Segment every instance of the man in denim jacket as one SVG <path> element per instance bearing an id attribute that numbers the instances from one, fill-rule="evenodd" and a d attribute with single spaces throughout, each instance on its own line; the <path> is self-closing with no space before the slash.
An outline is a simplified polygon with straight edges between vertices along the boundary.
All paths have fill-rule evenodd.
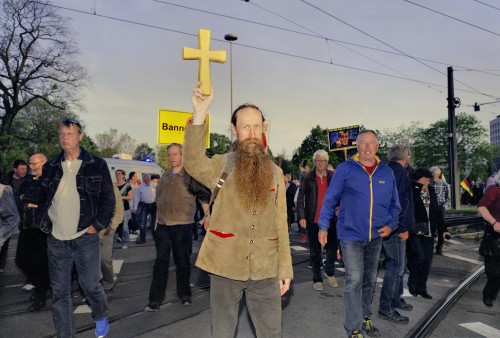
<path id="1" fill-rule="evenodd" d="M 99 232 L 109 226 L 115 206 L 115 198 L 111 178 L 106 164 L 104 160 L 89 153 L 79 146 L 83 136 L 81 124 L 75 119 L 67 118 L 60 121 L 58 131 L 60 144 L 62 151 L 56 158 L 48 161 L 43 167 L 42 186 L 42 196 L 40 205 L 41 229 L 48 234 L 48 249 L 49 271 L 53 296 L 53 317 L 58 337 L 76 337 L 76 331 L 72 314 L 71 285 L 73 264 L 75 264 L 80 285 L 91 307 L 93 317 L 96 323 L 96 337 L 105 337 L 109 329 L 107 318 L 107 302 L 104 290 L 100 282 L 101 277 Z"/>

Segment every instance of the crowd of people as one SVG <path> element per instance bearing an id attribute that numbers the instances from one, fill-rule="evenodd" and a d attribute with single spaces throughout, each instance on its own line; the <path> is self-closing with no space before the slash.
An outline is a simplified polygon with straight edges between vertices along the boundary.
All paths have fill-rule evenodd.
<path id="1" fill-rule="evenodd" d="M 161 310 L 167 286 L 171 253 L 175 264 L 177 295 L 181 304 L 188 306 L 192 303 L 190 282 L 193 229 L 198 236 L 198 224 L 202 224 L 205 234 L 195 265 L 210 274 L 210 311 L 213 337 L 235 337 L 240 303 L 243 296 L 258 337 L 282 337 L 281 297 L 289 290 L 293 277 L 289 233 L 295 221 L 309 247 L 313 290 L 322 292 L 324 277 L 330 287 L 337 288 L 339 284 L 335 275 L 336 263 L 345 267 L 343 294 L 345 335 L 352 338 L 381 335 L 373 320 L 372 302 L 381 253 L 385 256 L 385 269 L 377 317 L 398 324 L 407 324 L 410 318 L 399 311 L 412 311 L 413 307 L 402 298 L 405 267 L 409 272 L 407 288 L 413 296 L 432 299 L 426 284 L 437 238 L 436 254 L 442 253 L 444 239 L 449 235 L 444 220 L 444 212 L 450 202 L 448 185 L 441 180 L 441 170 L 437 167 L 411 169 L 407 146 L 399 144 L 392 146 L 387 155 L 389 162 L 385 163 L 378 157 L 379 139 L 374 130 L 361 130 L 354 143 L 358 152 L 334 169 L 329 163 L 329 153 L 320 149 L 312 154 L 313 170 L 303 164 L 300 179 L 294 180 L 272 161 L 262 140 L 264 115 L 256 105 L 246 104 L 238 107 L 231 116 L 231 128 L 236 140 L 230 153 L 205 157 L 205 141 L 208 130 L 206 118 L 214 94 L 204 95 L 199 82 L 191 93 L 194 113 L 186 128 L 184 145 L 175 143 L 168 146 L 167 153 L 170 168 L 159 177 L 143 176 L 139 186 L 136 173 L 117 169 L 113 181 L 104 160 L 86 151 L 81 145 L 83 133 L 80 123 L 70 118 L 61 120 L 58 127 L 61 152 L 53 160 L 40 153 L 32 155 L 28 163 L 18 159 L 0 184 L 0 269 L 4 269 L 9 241 L 17 226 L 20 230 L 15 262 L 34 290 L 30 310 L 38 311 L 46 306 L 47 297 L 51 294 L 53 318 L 58 337 L 76 337 L 75 323 L 72 317 L 72 284 L 75 277 L 92 311 L 96 337 L 105 337 L 109 332 L 108 303 L 115 284 L 112 263 L 113 242 L 120 241 L 122 250 L 128 248 L 131 233 L 138 231 L 137 244 L 145 244 L 148 224 L 156 247 L 156 255 L 148 300 L 143 311 L 152 312 Z M 500 232 L 499 175 L 496 184 L 487 189 L 477 208 L 496 233 Z M 484 304 L 491 306 L 498 293 L 500 270 L 497 258 L 488 257 L 485 261 L 489 280 L 484 292 Z"/>

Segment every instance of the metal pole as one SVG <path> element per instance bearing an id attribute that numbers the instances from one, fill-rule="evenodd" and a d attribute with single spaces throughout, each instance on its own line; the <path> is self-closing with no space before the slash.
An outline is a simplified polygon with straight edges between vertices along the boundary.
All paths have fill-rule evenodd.
<path id="1" fill-rule="evenodd" d="M 460 205 L 458 163 L 457 150 L 456 127 L 455 108 L 460 105 L 460 101 L 454 97 L 453 67 L 447 67 L 448 89 L 448 144 L 449 176 L 451 189 L 451 208 L 456 209 Z"/>
<path id="2" fill-rule="evenodd" d="M 233 34 L 226 34 L 224 38 L 227 42 L 228 40 L 230 44 L 230 120 L 231 120 L 233 109 L 233 75 L 232 50 L 232 42 L 237 40 L 238 39 L 237 35 Z M 229 130 L 230 137 L 231 143 L 233 140 L 233 136 L 231 130 Z"/>

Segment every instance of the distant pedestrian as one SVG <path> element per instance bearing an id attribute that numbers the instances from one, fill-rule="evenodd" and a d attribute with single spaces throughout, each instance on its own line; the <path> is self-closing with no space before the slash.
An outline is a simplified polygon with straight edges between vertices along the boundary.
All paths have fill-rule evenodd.
<path id="1" fill-rule="evenodd" d="M 15 230 L 17 225 L 19 224 L 20 218 L 14 197 L 11 187 L 1 184 L 0 185 L 0 249 L 2 248 L 6 241 L 10 239 Z M 4 271 L 3 266 L 0 270 L 3 274 Z"/>
<path id="2" fill-rule="evenodd" d="M 48 267 L 47 246 L 47 234 L 40 230 L 40 215 L 38 210 L 42 187 L 40 178 L 42 174 L 43 165 L 48 161 L 44 154 L 35 154 L 31 156 L 29 161 L 30 173 L 21 185 L 16 195 L 16 199 L 21 217 L 20 227 L 15 260 L 16 264 L 34 287 L 32 297 L 32 303 L 29 308 L 30 311 L 38 311 L 45 307 L 47 294 L 50 284 Z"/>
<path id="3" fill-rule="evenodd" d="M 115 285 L 114 273 L 112 256 L 113 252 L 114 235 L 118 226 L 124 218 L 124 208 L 120 192 L 115 185 L 113 188 L 115 199 L 115 206 L 112 218 L 108 228 L 99 231 L 101 254 L 101 264 L 102 278 L 101 282 L 107 295 L 108 301 L 112 293 L 112 291 Z"/>
<path id="4" fill-rule="evenodd" d="M 329 157 L 325 150 L 320 149 L 313 154 L 314 170 L 304 174 L 301 180 L 299 195 L 297 199 L 299 224 L 302 228 L 306 229 L 310 251 L 310 259 L 312 267 L 313 277 L 313 287 L 315 291 L 323 291 L 323 278 L 321 272 L 321 268 L 323 264 L 322 255 L 322 247 L 318 238 L 318 223 L 326 192 L 328 187 L 331 182 L 333 175 L 331 171 L 326 170 Z M 338 287 L 338 283 L 335 277 L 335 263 L 337 256 L 338 247 L 337 242 L 336 217 L 333 217 L 328 232 L 328 240 L 325 246 L 326 252 L 326 261 L 324 267 L 324 274 L 327 279 L 330 286 L 334 287 Z"/>
<path id="5" fill-rule="evenodd" d="M 136 244 L 142 244 L 146 242 L 146 238 L 148 219 L 149 217 L 149 224 L 154 237 L 154 229 L 156 222 L 157 205 L 155 201 L 156 197 L 156 189 L 157 185 L 151 180 L 151 176 L 148 174 L 143 174 L 143 183 L 135 190 L 133 192 L 134 205 L 137 209 L 131 211 L 137 214 L 140 226 L 140 234 L 136 241 Z"/>
<path id="6" fill-rule="evenodd" d="M 449 189 L 448 184 L 441 179 L 441 170 L 438 166 L 434 166 L 429 169 L 432 173 L 433 176 L 430 185 L 434 190 L 436 194 L 438 206 L 437 223 L 437 237 L 436 254 L 441 255 L 444 242 L 444 234 L 442 229 L 445 229 L 445 212 L 446 208 L 450 206 L 450 202 L 451 202 Z"/>
<path id="7" fill-rule="evenodd" d="M 14 161 L 13 165 L 12 170 L 3 177 L 0 181 L 0 183 L 4 184 L 11 187 L 14 195 L 17 193 L 21 185 L 26 178 L 27 172 L 27 163 L 23 159 L 19 159 Z M 4 270 L 6 265 L 7 259 L 7 255 L 10 241 L 10 237 L 5 240 L 0 250 L 0 270 Z"/>
<path id="8" fill-rule="evenodd" d="M 48 161 L 43 167 L 41 199 L 39 209 L 41 216 L 41 229 L 48 234 L 48 247 L 49 269 L 53 301 L 52 310 L 58 338 L 76 337 L 76 329 L 74 320 L 71 291 L 72 269 L 76 267 L 79 283 L 90 305 L 96 328 L 96 337 L 105 337 L 109 331 L 107 302 L 105 292 L 101 282 L 100 245 L 98 233 L 109 226 L 115 206 L 113 185 L 106 162 L 102 159 L 87 152 L 80 144 L 83 138 L 83 132 L 80 123 L 72 118 L 66 118 L 60 121 L 58 128 L 59 140 L 62 151 L 57 157 Z"/>

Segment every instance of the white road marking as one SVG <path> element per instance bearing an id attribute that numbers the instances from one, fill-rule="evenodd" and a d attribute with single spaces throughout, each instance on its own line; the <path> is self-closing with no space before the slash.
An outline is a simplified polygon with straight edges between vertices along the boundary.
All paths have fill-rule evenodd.
<path id="1" fill-rule="evenodd" d="M 461 256 L 449 253 L 444 252 L 443 255 L 443 256 L 456 259 L 459 260 L 468 262 L 479 265 L 483 265 L 484 263 L 480 261 L 466 257 Z"/>
<path id="2" fill-rule="evenodd" d="M 500 337 L 500 330 L 494 328 L 483 323 L 479 322 L 474 322 L 470 323 L 466 323 L 458 324 L 461 326 L 486 337 Z"/>
<path id="3" fill-rule="evenodd" d="M 291 246 L 291 250 L 292 249 L 296 251 L 306 251 L 309 249 L 302 247 L 304 246 Z"/>
<path id="4" fill-rule="evenodd" d="M 87 305 L 80 305 L 75 309 L 74 314 L 87 314 L 92 312 L 89 306 Z"/>
<path id="5" fill-rule="evenodd" d="M 124 260 L 114 260 L 112 261 L 113 265 L 113 270 L 114 274 L 119 274 L 120 271 L 123 264 Z"/>

